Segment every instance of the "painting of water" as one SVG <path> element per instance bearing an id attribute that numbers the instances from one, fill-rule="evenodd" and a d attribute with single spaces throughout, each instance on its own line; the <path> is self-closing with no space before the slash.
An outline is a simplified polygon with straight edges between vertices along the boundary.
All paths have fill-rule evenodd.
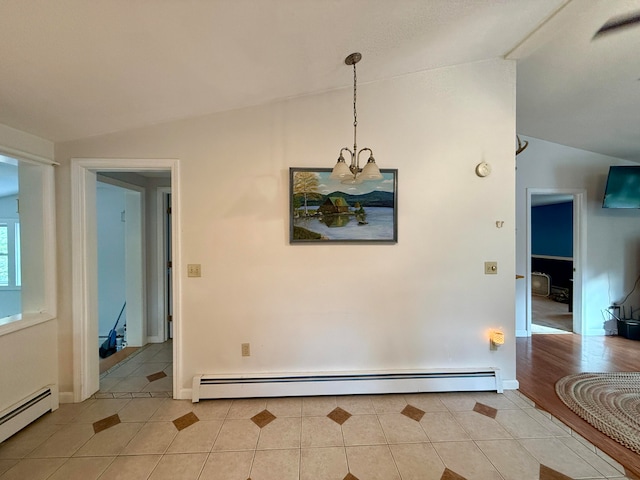
<path id="1" fill-rule="evenodd" d="M 397 243 L 397 169 L 381 169 L 383 179 L 374 181 L 367 181 L 357 184 L 345 184 L 330 178 L 331 169 L 313 168 L 290 168 L 290 243 L 368 242 Z"/>

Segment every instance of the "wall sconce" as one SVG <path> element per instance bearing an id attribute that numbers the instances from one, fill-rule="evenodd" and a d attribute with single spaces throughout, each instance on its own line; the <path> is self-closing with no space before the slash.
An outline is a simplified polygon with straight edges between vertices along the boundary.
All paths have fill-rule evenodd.
<path id="1" fill-rule="evenodd" d="M 490 350 L 497 350 L 499 346 L 503 345 L 505 341 L 504 334 L 502 331 L 496 330 L 494 330 L 490 332 Z"/>

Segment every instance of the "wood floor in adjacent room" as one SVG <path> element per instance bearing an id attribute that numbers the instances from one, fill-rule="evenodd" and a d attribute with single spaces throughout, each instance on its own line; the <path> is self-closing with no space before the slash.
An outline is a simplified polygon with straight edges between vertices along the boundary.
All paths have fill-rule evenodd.
<path id="1" fill-rule="evenodd" d="M 640 479 L 640 456 L 601 433 L 568 409 L 555 393 L 555 383 L 561 378 L 570 374 L 585 372 L 617 372 L 640 371 L 640 341 L 630 340 L 616 336 L 582 336 L 575 334 L 560 335 L 544 334 L 536 334 L 530 337 L 517 338 L 517 378 L 520 392 L 527 396 L 540 408 L 547 411 L 627 468 L 631 474 Z"/>

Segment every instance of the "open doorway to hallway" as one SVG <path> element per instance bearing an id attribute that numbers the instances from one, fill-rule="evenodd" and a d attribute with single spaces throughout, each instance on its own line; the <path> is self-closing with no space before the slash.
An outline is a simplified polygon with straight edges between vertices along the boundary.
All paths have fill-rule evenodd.
<path id="1" fill-rule="evenodd" d="M 170 174 L 162 172 L 98 172 L 96 198 L 98 281 L 98 312 L 100 348 L 100 371 L 99 394 L 104 398 L 110 395 L 137 394 L 164 394 L 171 397 L 173 368 L 172 341 L 167 323 L 170 319 L 171 282 L 165 276 L 149 277 L 154 261 L 157 272 L 170 271 L 170 257 L 167 252 L 171 245 L 170 210 Z M 105 351 L 105 345 L 113 344 L 114 335 L 116 346 Z M 153 222 L 147 220 L 155 219 L 156 228 L 149 228 Z"/>
<path id="2" fill-rule="evenodd" d="M 167 206 L 163 199 L 173 190 L 172 178 L 177 169 L 177 160 L 73 159 L 72 174 L 77 186 L 72 199 L 74 219 L 74 265 L 73 284 L 75 295 L 74 326 L 76 330 L 74 352 L 74 401 L 81 401 L 94 395 L 109 396 L 174 396 L 175 378 L 174 342 L 170 337 L 168 323 L 168 301 L 177 279 L 167 277 L 166 245 L 173 245 L 174 226 L 167 227 Z M 112 287 L 113 298 L 102 301 L 101 283 L 105 282 L 99 264 L 101 246 L 98 237 L 106 234 L 99 227 L 97 180 L 127 190 L 126 197 L 134 190 L 138 195 L 135 202 L 128 202 L 123 210 L 115 209 L 114 222 L 126 225 L 125 231 L 124 280 L 116 280 Z M 120 344 L 110 363 L 100 367 L 98 337 L 114 329 Z M 107 325 L 98 327 L 99 312 L 106 305 L 109 309 L 117 311 L 125 305 L 123 322 L 116 325 L 117 313 L 106 313 Z M 105 268 L 114 269 L 117 257 L 108 255 Z M 129 220 L 136 227 L 130 230 Z"/>

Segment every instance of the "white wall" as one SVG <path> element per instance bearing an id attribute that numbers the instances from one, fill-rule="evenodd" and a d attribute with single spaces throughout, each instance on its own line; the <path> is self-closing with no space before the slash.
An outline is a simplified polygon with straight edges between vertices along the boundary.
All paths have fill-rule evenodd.
<path id="1" fill-rule="evenodd" d="M 414 74 L 359 86 L 359 144 L 373 148 L 381 168 L 398 168 L 399 242 L 395 245 L 288 245 L 288 167 L 332 167 L 340 148 L 352 143 L 351 88 L 137 130 L 57 145 L 55 158 L 62 163 L 57 176 L 60 245 L 70 244 L 69 194 L 69 165 L 71 157 L 178 158 L 181 163 L 181 262 L 202 264 L 202 278 L 183 277 L 179 316 L 181 397 L 188 394 L 192 375 L 203 373 L 237 373 L 494 366 L 502 369 L 503 378 L 515 386 L 514 297 L 515 221 L 514 210 L 515 64 L 509 61 L 493 60 Z M 61 349 L 69 354 L 62 362 L 61 390 L 72 389 L 70 292 L 60 288 Z M 488 330 L 503 327 L 508 342 L 497 351 L 489 351 Z M 71 282 L 70 254 L 61 251 L 58 259 L 63 285 Z M 474 174 L 475 165 L 484 159 L 492 164 L 494 173 L 482 180 Z M 498 261 L 499 275 L 484 275 L 483 261 Z M 251 342 L 252 357 L 240 357 L 240 343 Z M 504 228 L 496 229 L 496 220 L 504 221 Z"/>
<path id="2" fill-rule="evenodd" d="M 96 194 L 96 208 L 98 252 L 98 309 L 99 321 L 98 330 L 100 336 L 106 336 L 113 327 L 120 312 L 126 297 L 125 264 L 125 224 L 122 220 L 122 214 L 125 210 L 125 190 L 118 187 L 98 182 Z M 118 325 L 119 330 L 123 328 L 126 318 L 124 313 Z"/>
<path id="3" fill-rule="evenodd" d="M 640 274 L 640 212 L 636 210 L 614 210 L 601 208 L 609 165 L 635 164 L 622 160 L 523 136 L 521 140 L 529 140 L 529 146 L 517 159 L 516 216 L 518 220 L 516 242 L 516 270 L 521 273 L 526 270 L 526 188 L 585 189 L 587 193 L 586 210 L 586 251 L 583 275 L 583 313 L 586 325 L 583 333 L 589 335 L 600 335 L 613 333 L 609 329 L 611 325 L 604 326 L 603 309 L 620 300 L 633 289 L 633 284 Z M 517 332 L 526 332 L 525 301 L 526 292 L 522 281 L 516 293 L 517 310 L 516 327 Z M 627 305 L 640 306 L 640 290 L 629 298 Z"/>

